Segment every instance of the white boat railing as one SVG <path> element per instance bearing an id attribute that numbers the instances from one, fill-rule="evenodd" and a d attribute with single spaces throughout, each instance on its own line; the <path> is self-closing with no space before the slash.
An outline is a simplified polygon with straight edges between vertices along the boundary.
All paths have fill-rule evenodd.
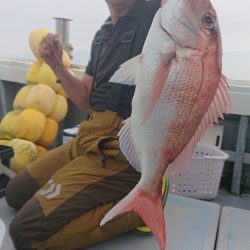
<path id="1" fill-rule="evenodd" d="M 231 100 L 231 106 L 228 112 L 229 114 L 238 115 L 239 117 L 239 128 L 237 133 L 235 136 L 237 137 L 236 150 L 234 151 L 226 151 L 229 155 L 230 161 L 234 161 L 234 169 L 231 188 L 231 192 L 238 194 L 240 191 L 240 187 L 243 163 L 249 163 L 245 161 L 250 158 L 250 154 L 245 152 L 246 138 L 248 127 L 248 119 L 250 115 L 250 81 L 239 80 L 229 79 L 229 93 Z M 5 89 L 1 85 L 1 81 L 4 82 L 5 87 L 7 85 L 11 85 L 11 83 L 20 84 L 26 84 L 25 77 L 28 69 L 32 63 L 32 61 L 11 60 L 5 59 L 0 59 L 0 99 L 2 113 L 5 113 L 7 111 L 6 104 L 6 100 L 10 93 L 5 93 Z M 83 74 L 85 68 L 78 65 L 73 65 L 72 69 L 76 76 L 80 78 Z M 13 92 L 12 88 L 9 89 Z"/>

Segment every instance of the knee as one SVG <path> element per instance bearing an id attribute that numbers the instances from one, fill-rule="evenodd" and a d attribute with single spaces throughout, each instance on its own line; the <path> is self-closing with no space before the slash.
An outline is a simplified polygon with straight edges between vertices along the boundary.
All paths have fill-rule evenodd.
<path id="1" fill-rule="evenodd" d="M 15 178 L 13 179 L 11 179 L 8 184 L 5 191 L 5 195 L 6 201 L 9 206 L 14 208 L 16 209 L 20 209 L 22 205 L 18 201 L 18 191 L 21 187 L 18 186 Z"/>
<path id="2" fill-rule="evenodd" d="M 6 188 L 5 195 L 6 200 L 8 205 L 18 210 L 23 206 L 26 201 L 30 198 L 33 193 L 31 193 L 33 187 L 32 186 L 29 180 L 31 178 L 27 171 L 25 170 L 18 174 L 12 179 L 9 182 Z"/>

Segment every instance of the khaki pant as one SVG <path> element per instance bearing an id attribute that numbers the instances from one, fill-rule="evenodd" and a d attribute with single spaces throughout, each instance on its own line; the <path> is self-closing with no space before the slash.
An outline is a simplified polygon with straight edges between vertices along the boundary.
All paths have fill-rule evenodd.
<path id="1" fill-rule="evenodd" d="M 117 217 L 102 227 L 99 226 L 101 220 L 107 212 L 135 186 L 140 178 L 140 174 L 131 167 L 119 150 L 117 134 L 121 126 L 122 120 L 116 113 L 109 111 L 93 113 L 89 121 L 82 122 L 77 136 L 68 143 L 51 151 L 41 158 L 37 160 L 26 169 L 15 177 L 9 184 L 6 191 L 6 200 L 10 206 L 20 209 L 10 226 L 10 234 L 17 249 L 65 249 L 70 250 L 81 249 L 129 231 L 143 224 L 142 220 L 133 212 Z"/>

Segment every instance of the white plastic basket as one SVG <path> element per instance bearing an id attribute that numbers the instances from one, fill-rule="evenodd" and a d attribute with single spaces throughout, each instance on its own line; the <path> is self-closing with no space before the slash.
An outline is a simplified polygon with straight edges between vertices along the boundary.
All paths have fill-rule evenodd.
<path id="1" fill-rule="evenodd" d="M 219 187 L 224 164 L 225 160 L 228 158 L 228 154 L 213 146 L 203 145 L 199 144 L 196 149 L 191 160 L 185 168 L 180 173 L 175 176 L 169 177 L 169 192 L 174 194 L 200 199 L 209 200 L 214 199 L 217 195 Z"/>

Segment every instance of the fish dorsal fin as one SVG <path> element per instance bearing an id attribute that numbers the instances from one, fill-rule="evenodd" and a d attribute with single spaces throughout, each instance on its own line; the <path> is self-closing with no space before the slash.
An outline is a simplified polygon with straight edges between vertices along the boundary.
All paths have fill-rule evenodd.
<path id="1" fill-rule="evenodd" d="M 118 133 L 120 145 L 120 148 L 124 155 L 128 160 L 133 167 L 135 169 L 140 172 L 141 172 L 141 166 L 140 161 L 133 143 L 131 133 L 131 118 L 129 118 L 123 122 L 125 123 L 124 125 L 121 129 L 119 133 Z"/>
<path id="2" fill-rule="evenodd" d="M 118 83 L 128 85 L 136 85 L 136 81 L 135 80 L 138 76 L 140 74 L 143 60 L 143 55 L 141 54 L 137 56 L 132 58 L 121 65 L 117 71 L 116 71 L 112 77 L 111 76 L 110 82 Z"/>
<path id="3" fill-rule="evenodd" d="M 230 106 L 230 99 L 228 93 L 228 87 L 227 83 L 226 78 L 222 75 L 220 79 L 219 85 L 216 93 L 210 106 L 202 119 L 200 124 L 197 129 L 196 132 L 180 154 L 178 156 L 168 167 L 165 174 L 168 176 L 172 176 L 181 171 L 186 165 L 189 160 L 191 160 L 192 156 L 197 144 L 206 131 L 208 127 L 213 125 L 214 123 L 218 123 L 218 117 L 223 117 L 223 113 L 227 113 Z"/>

